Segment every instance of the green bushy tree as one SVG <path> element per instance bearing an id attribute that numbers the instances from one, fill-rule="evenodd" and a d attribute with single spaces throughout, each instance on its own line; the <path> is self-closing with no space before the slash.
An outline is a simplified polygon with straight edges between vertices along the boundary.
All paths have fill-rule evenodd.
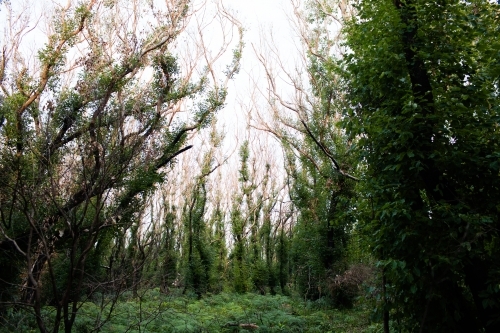
<path id="1" fill-rule="evenodd" d="M 498 146 L 500 138 L 498 129 L 499 109 L 498 15 L 499 6 L 488 1 L 421 1 L 417 0 L 377 1 L 358 1 L 359 13 L 346 30 L 349 53 L 345 60 L 345 83 L 349 106 L 345 115 L 345 127 L 353 139 L 358 138 L 363 160 L 367 166 L 363 196 L 367 198 L 368 218 L 362 223 L 371 236 L 373 249 L 385 274 L 387 291 L 385 309 L 404 330 L 414 332 L 497 332 L 500 328 L 500 289 L 497 283 L 500 277 L 499 212 L 498 200 L 500 187 Z"/>
<path id="2" fill-rule="evenodd" d="M 249 141 L 245 140 L 240 147 L 239 155 L 240 159 L 240 167 L 238 171 L 238 191 L 233 200 L 230 215 L 231 228 L 233 239 L 233 246 L 230 256 L 230 272 L 232 277 L 234 290 L 240 293 L 255 290 L 263 294 L 269 291 L 275 294 L 276 280 L 275 267 L 276 263 L 275 248 L 275 234 L 272 229 L 272 211 L 277 199 L 277 194 L 275 182 L 271 180 L 271 165 L 266 163 L 263 170 L 259 170 L 257 157 L 250 155 Z"/>
<path id="3" fill-rule="evenodd" d="M 165 214 L 164 223 L 161 225 L 163 230 L 162 235 L 161 248 L 159 257 L 161 261 L 159 264 L 160 268 L 159 270 L 160 278 L 160 289 L 164 292 L 168 292 L 169 288 L 174 284 L 177 278 L 179 259 L 179 245 L 177 241 L 176 220 L 175 206 L 171 206 L 167 203 L 168 207 L 165 207 Z"/>
<path id="4" fill-rule="evenodd" d="M 220 196 L 217 195 L 214 204 L 214 209 L 211 216 L 209 225 L 210 225 L 211 234 L 210 241 L 211 241 L 214 254 L 214 261 L 211 274 L 211 291 L 217 293 L 223 291 L 227 285 L 228 281 L 227 279 L 228 269 L 228 250 L 226 241 L 225 218 L 226 214 L 221 207 Z"/>
<path id="5" fill-rule="evenodd" d="M 207 201 L 206 182 L 202 178 L 195 186 L 190 198 L 186 203 L 183 213 L 186 240 L 184 253 L 186 257 L 184 263 L 186 267 L 184 275 L 185 290 L 191 289 L 199 296 L 210 290 L 210 274 L 212 270 L 213 260 L 213 255 L 211 247 L 208 241 L 208 235 L 204 217 Z"/>
<path id="6" fill-rule="evenodd" d="M 243 293 L 249 291 L 251 287 L 251 281 L 249 271 L 247 237 L 248 219 L 245 212 L 252 212 L 249 206 L 245 211 L 245 204 L 252 203 L 252 198 L 245 199 L 253 194 L 254 186 L 251 181 L 248 166 L 249 152 L 248 141 L 245 141 L 240 148 L 239 156 L 241 165 L 239 171 L 239 181 L 240 187 L 239 192 L 233 199 L 230 216 L 231 229 L 233 238 L 233 247 L 230 255 L 231 267 L 231 273 L 234 290 L 239 293 Z"/>
<path id="7" fill-rule="evenodd" d="M 176 55 L 176 40 L 186 28 L 193 14 L 188 0 L 175 2 L 175 6 L 156 8 L 137 2 L 135 6 L 129 6 L 120 0 L 112 1 L 91 0 L 56 8 L 51 22 L 47 22 L 47 42 L 34 53 L 27 53 L 23 38 L 38 30 L 31 26 L 26 12 L 18 14 L 24 19 L 15 20 L 15 10 L 7 10 L 9 31 L 2 43 L 0 67 L 0 260 L 4 265 L 1 272 L 12 274 L 0 282 L 2 299 L 12 310 L 16 304 L 32 312 L 41 332 L 71 331 L 91 273 L 100 276 L 103 268 L 97 263 L 100 254 L 111 253 L 118 259 L 122 257 L 128 238 L 140 235 L 140 226 L 145 203 L 157 185 L 164 182 L 168 168 L 178 155 L 190 149 L 187 136 L 206 127 L 225 101 L 227 81 L 237 72 L 241 55 L 241 43 L 237 46 L 233 61 L 224 71 L 225 81 L 215 79 L 217 70 L 213 60 L 208 59 L 203 70 L 181 68 Z M 42 285 L 51 295 L 55 309 L 52 317 L 42 316 Z M 189 118 L 179 117 L 179 113 L 189 113 Z M 123 268 L 131 263 L 120 262 Z"/>
<path id="8" fill-rule="evenodd" d="M 332 296 L 329 286 L 336 275 L 344 273 L 349 266 L 348 258 L 349 240 L 354 224 L 354 209 L 355 185 L 357 178 L 352 175 L 356 172 L 357 158 L 355 152 L 352 148 L 355 141 L 349 139 L 338 125 L 345 100 L 341 88 L 335 62 L 339 37 L 335 25 L 348 16 L 349 9 L 346 1 L 305 1 L 302 6 L 295 5 L 295 26 L 299 30 L 302 44 L 302 71 L 285 73 L 295 91 L 293 103 L 278 91 L 275 69 L 267 59 L 260 58 L 267 72 L 271 94 L 268 100 L 274 119 L 263 126 L 266 130 L 276 136 L 282 143 L 289 186 L 288 190 L 297 216 L 290 245 L 291 259 L 294 281 L 301 295 L 310 299 L 317 299 L 324 296 Z M 338 304 L 351 302 L 337 297 Z"/>
<path id="9" fill-rule="evenodd" d="M 215 202 L 211 202 L 208 191 L 214 189 L 215 181 L 209 177 L 222 165 L 217 160 L 215 155 L 223 140 L 223 136 L 216 129 L 215 119 L 212 123 L 212 129 L 209 140 L 210 146 L 204 154 L 200 163 L 200 173 L 195 179 L 194 184 L 189 191 L 183 210 L 182 218 L 184 225 L 184 233 L 185 241 L 183 245 L 183 257 L 185 291 L 189 289 L 193 291 L 199 296 L 208 292 L 221 291 L 223 286 L 226 261 L 226 253 L 224 223 L 224 215 L 221 210 L 220 196 L 215 198 Z"/>

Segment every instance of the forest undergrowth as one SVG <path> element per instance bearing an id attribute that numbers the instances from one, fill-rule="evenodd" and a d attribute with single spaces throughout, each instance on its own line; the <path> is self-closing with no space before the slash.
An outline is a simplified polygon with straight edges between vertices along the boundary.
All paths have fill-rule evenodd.
<path id="1" fill-rule="evenodd" d="M 79 333 L 100 332 L 104 333 L 119 332 L 163 333 L 240 332 L 364 332 L 381 332 L 381 325 L 370 321 L 371 310 L 366 301 L 359 299 L 351 309 L 334 309 L 324 298 L 314 301 L 306 301 L 296 296 L 246 294 L 226 293 L 206 295 L 199 300 L 196 295 L 183 295 L 180 290 L 165 294 L 156 289 L 143 291 L 136 299 L 128 292 L 121 295 L 110 317 L 106 318 L 112 303 L 106 304 L 106 295 L 95 295 L 94 299 L 80 303 L 79 313 L 73 331 Z M 13 325 L 1 327 L 1 332 L 37 332 L 36 322 L 31 315 L 8 320 Z M 42 315 L 50 322 L 49 317 L 54 315 L 53 307 L 48 306 L 43 308 Z"/>

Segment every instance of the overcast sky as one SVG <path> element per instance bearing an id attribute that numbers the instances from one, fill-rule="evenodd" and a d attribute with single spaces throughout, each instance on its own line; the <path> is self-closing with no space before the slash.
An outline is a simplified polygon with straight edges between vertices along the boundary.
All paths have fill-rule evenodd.
<path id="1" fill-rule="evenodd" d="M 237 102 L 244 102 L 249 98 L 250 90 L 252 90 L 252 82 L 254 79 L 263 80 L 264 70 L 255 56 L 254 47 L 259 50 L 263 35 L 267 36 L 272 32 L 276 42 L 275 46 L 277 47 L 281 55 L 286 58 L 297 51 L 293 42 L 294 38 L 288 17 L 292 14 L 291 9 L 290 0 L 256 0 L 252 1 L 230 0 L 223 0 L 224 4 L 230 8 L 234 9 L 237 18 L 241 21 L 245 29 L 244 39 L 245 47 L 243 53 L 242 65 L 241 70 L 235 79 L 233 85 L 230 89 L 228 99 L 228 106 L 223 113 L 222 122 L 228 121 L 234 124 L 236 121 L 240 126 L 245 124 L 245 119 L 242 119 L 242 110 L 236 110 L 240 107 Z M 258 85 L 261 89 L 265 84 L 264 80 Z"/>

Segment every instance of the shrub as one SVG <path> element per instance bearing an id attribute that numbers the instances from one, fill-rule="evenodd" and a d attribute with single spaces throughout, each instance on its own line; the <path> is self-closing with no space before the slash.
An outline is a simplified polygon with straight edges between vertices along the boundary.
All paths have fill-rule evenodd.
<path id="1" fill-rule="evenodd" d="M 343 307 L 352 308 L 354 299 L 359 295 L 362 285 L 374 276 L 374 271 L 373 267 L 361 264 L 357 264 L 352 266 L 342 274 L 330 277 L 328 280 L 327 286 L 330 294 L 334 299 L 336 305 Z"/>

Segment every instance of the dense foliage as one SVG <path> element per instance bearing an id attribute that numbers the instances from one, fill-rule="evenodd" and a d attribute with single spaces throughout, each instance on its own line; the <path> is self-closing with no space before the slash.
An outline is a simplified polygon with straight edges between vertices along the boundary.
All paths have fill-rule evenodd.
<path id="1" fill-rule="evenodd" d="M 89 2 L 57 9 L 45 45 L 38 50 L 35 66 L 31 68 L 22 51 L 22 35 L 30 32 L 23 20 L 16 27 L 11 5 L 7 4 L 11 33 L 2 55 L 0 78 L 2 92 L 0 108 L 0 260 L 2 267 L 0 275 L 0 300 L 7 305 L 31 309 L 41 332 L 58 331 L 61 322 L 65 332 L 71 332 L 80 302 L 96 292 L 118 292 L 125 286 L 132 287 L 136 295 L 148 254 L 141 221 L 145 215 L 144 206 L 157 186 L 165 181 L 166 172 L 177 156 L 191 148 L 186 141 L 189 134 L 198 131 L 211 123 L 214 115 L 223 105 L 226 94 L 225 85 L 207 78 L 213 64 L 209 61 L 197 76 L 181 67 L 173 52 L 175 40 L 184 29 L 192 14 L 189 1 L 178 2 L 175 7 L 149 13 L 157 22 L 153 28 L 139 30 L 138 22 L 146 8 L 135 7 L 132 13 L 118 1 Z M 233 62 L 225 71 L 226 82 L 237 71 L 240 55 L 236 48 Z M 41 315 L 42 307 L 49 304 L 57 310 L 50 322 L 45 322 Z M 142 74 L 150 70 L 150 82 L 145 83 Z M 188 118 L 178 116 L 187 110 L 190 114 Z M 78 53 L 82 46 L 87 52 Z"/>
<path id="2" fill-rule="evenodd" d="M 345 59 L 345 84 L 350 105 L 343 124 L 353 138 L 359 138 L 359 147 L 367 166 L 363 190 L 367 211 L 364 224 L 370 235 L 372 245 L 387 280 L 386 311 L 390 311 L 400 327 L 412 332 L 496 332 L 500 329 L 499 248 L 500 227 L 498 199 L 500 193 L 499 160 L 499 100 L 498 23 L 499 7 L 487 1 L 368 1 L 360 1 L 359 14 L 347 28 L 347 45 L 351 51 Z"/>
<path id="3" fill-rule="evenodd" d="M 241 295 L 224 293 L 206 296 L 199 300 L 195 297 L 174 294 L 166 295 L 153 288 L 137 298 L 132 298 L 130 294 L 123 295 L 117 304 L 113 315 L 107 322 L 103 321 L 102 313 L 105 309 L 99 301 L 87 302 L 81 305 L 81 314 L 76 320 L 74 333 L 82 333 L 99 331 L 105 333 L 121 332 L 166 333 L 184 333 L 207 332 L 213 333 L 260 332 L 305 332 L 314 333 L 337 332 L 377 332 L 381 325 L 370 324 L 368 308 L 358 308 L 354 311 L 349 311 L 332 309 L 320 302 L 302 301 L 283 295 L 267 296 L 252 294 Z M 10 314 L 14 317 L 6 331 L 31 332 L 35 330 L 35 321 L 29 317 L 15 317 L 19 314 Z M 43 310 L 43 317 L 50 317 L 55 315 L 50 307 Z"/>

